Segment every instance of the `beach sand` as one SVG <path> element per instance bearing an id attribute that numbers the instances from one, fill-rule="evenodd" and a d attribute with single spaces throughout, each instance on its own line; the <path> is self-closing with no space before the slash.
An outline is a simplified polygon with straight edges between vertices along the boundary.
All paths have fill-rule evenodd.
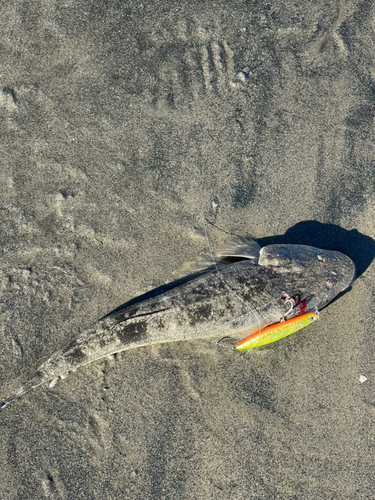
<path id="1" fill-rule="evenodd" d="M 201 218 L 204 214 L 211 247 L 215 249 L 232 234 L 252 235 L 263 244 L 274 242 L 310 244 L 347 253 L 357 264 L 358 277 L 349 291 L 322 311 L 320 321 L 268 349 L 241 353 L 215 346 L 213 339 L 150 346 L 119 354 L 115 360 L 101 360 L 80 370 L 50 389 L 43 386 L 0 413 L 0 500 L 59 499 L 374 499 L 375 337 L 374 333 L 375 245 L 374 147 L 375 89 L 375 11 L 371 2 L 159 1 L 12 1 L 1 6 L 0 177 L 0 395 L 5 395 L 57 349 L 107 313 L 130 299 L 170 280 L 175 269 L 208 249 Z"/>

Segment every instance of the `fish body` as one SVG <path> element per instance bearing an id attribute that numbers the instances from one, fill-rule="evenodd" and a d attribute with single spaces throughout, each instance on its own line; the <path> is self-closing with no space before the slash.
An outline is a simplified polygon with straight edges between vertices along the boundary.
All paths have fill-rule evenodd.
<path id="1" fill-rule="evenodd" d="M 236 349 L 239 350 L 243 350 L 265 345 L 281 339 L 307 326 L 318 319 L 319 315 L 316 313 L 309 313 L 296 317 L 292 318 L 286 321 L 280 322 L 274 325 L 269 326 L 257 332 L 252 334 L 237 344 Z"/>
<path id="2" fill-rule="evenodd" d="M 64 378 L 81 366 L 128 349 L 151 344 L 228 335 L 241 338 L 280 321 L 286 311 L 284 296 L 302 297 L 306 302 L 306 311 L 321 309 L 352 283 L 356 269 L 350 258 L 339 252 L 324 250 L 302 245 L 271 245 L 261 248 L 254 239 L 239 238 L 231 242 L 220 252 L 217 263 L 201 267 L 196 273 L 186 277 L 184 283 L 156 296 L 116 310 L 97 322 L 40 365 L 33 377 L 0 401 L 0 409 L 5 408 L 16 399 L 43 384 L 54 382 L 59 378 Z"/>

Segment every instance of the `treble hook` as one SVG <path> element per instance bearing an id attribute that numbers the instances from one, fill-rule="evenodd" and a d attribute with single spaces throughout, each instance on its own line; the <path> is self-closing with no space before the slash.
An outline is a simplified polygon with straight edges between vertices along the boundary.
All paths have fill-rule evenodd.
<path id="1" fill-rule="evenodd" d="M 293 310 L 296 305 L 296 299 L 290 296 L 285 292 L 282 295 L 283 300 L 284 298 L 284 305 L 289 305 L 289 310 L 283 314 L 283 315 L 280 320 L 280 322 L 284 322 L 288 316 Z"/>
<path id="2" fill-rule="evenodd" d="M 290 308 L 289 309 L 286 313 L 285 312 L 281 319 L 281 322 L 285 321 L 286 317 L 292 312 L 295 306 L 295 301 L 293 298 L 289 298 L 284 302 L 284 306 L 285 305 L 289 304 Z"/>

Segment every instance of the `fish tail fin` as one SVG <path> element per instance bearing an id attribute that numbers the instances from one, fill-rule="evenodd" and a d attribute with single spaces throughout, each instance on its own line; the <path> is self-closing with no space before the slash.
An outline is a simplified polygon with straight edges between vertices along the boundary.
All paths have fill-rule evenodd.
<path id="1" fill-rule="evenodd" d="M 0 400 L 0 411 L 6 408 L 16 400 L 45 382 L 42 372 L 37 372 L 31 379 L 17 389 L 12 391 L 8 396 Z"/>

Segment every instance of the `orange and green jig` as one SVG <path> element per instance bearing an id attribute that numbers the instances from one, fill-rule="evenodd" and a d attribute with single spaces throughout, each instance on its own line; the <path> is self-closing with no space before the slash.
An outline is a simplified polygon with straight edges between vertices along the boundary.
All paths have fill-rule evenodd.
<path id="1" fill-rule="evenodd" d="M 307 326 L 319 318 L 318 312 L 311 312 L 267 327 L 249 336 L 240 342 L 236 347 L 237 350 L 243 350 L 268 344 L 281 339 Z"/>

